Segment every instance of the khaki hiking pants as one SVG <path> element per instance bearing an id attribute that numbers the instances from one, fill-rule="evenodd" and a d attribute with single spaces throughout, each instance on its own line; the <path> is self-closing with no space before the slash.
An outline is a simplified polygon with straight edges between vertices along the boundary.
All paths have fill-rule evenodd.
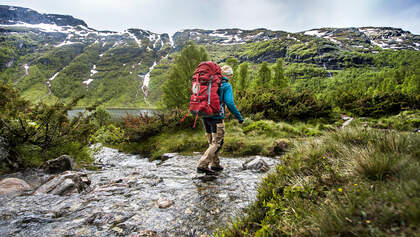
<path id="1" fill-rule="evenodd" d="M 220 119 L 203 118 L 203 123 L 206 130 L 206 135 L 208 140 L 209 146 L 208 148 L 199 160 L 198 167 L 204 168 L 213 167 L 221 167 L 219 157 L 219 152 L 223 145 L 224 141 L 225 129 L 224 120 Z"/>

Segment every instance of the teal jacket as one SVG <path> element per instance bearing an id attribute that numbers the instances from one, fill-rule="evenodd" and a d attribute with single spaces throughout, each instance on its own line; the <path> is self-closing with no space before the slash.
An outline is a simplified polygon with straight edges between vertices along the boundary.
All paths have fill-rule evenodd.
<path id="1" fill-rule="evenodd" d="M 222 80 L 221 86 L 220 86 L 218 91 L 219 99 L 221 104 L 220 108 L 219 115 L 213 116 L 214 119 L 224 119 L 225 117 L 225 106 L 226 104 L 228 108 L 231 113 L 240 121 L 244 120 L 243 119 L 240 112 L 239 111 L 236 106 L 233 99 L 233 92 L 232 87 L 229 83 L 227 77 L 223 77 Z"/>

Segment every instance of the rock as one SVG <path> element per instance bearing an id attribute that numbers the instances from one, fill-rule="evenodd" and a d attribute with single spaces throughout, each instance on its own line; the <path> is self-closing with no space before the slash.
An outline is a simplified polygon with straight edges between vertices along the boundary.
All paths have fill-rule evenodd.
<path id="1" fill-rule="evenodd" d="M 74 165 L 74 161 L 73 158 L 67 155 L 63 155 L 55 159 L 47 161 L 43 164 L 41 168 L 43 168 L 46 173 L 55 174 L 55 173 L 59 173 L 70 170 L 73 170 Z"/>
<path id="2" fill-rule="evenodd" d="M 191 214 L 192 214 L 192 212 L 190 208 L 187 208 L 184 213 L 188 215 Z"/>
<path id="3" fill-rule="evenodd" d="M 341 114 L 340 117 L 342 119 L 345 121 L 350 120 L 348 119 L 352 118 L 344 114 Z"/>
<path id="4" fill-rule="evenodd" d="M 341 127 L 342 128 L 346 127 L 347 126 L 352 122 L 354 118 L 350 118 L 344 122 Z"/>
<path id="5" fill-rule="evenodd" d="M 165 153 L 161 155 L 161 158 L 164 159 L 169 159 L 174 157 L 180 154 L 176 153 Z"/>
<path id="6" fill-rule="evenodd" d="M 52 179 L 46 183 L 42 185 L 36 190 L 35 194 L 47 193 L 57 195 L 70 195 L 75 193 L 79 193 L 89 189 L 90 181 L 87 177 L 87 174 L 81 172 L 68 171 L 56 176 Z"/>
<path id="7" fill-rule="evenodd" d="M 7 178 L 0 181 L 0 195 L 11 194 L 20 194 L 25 191 L 32 190 L 32 188 L 28 183 L 23 180 L 16 178 Z"/>
<path id="8" fill-rule="evenodd" d="M 269 169 L 269 165 L 265 162 L 263 158 L 259 156 L 257 156 L 254 158 L 249 160 L 242 164 L 242 167 L 244 170 L 249 169 L 247 170 L 252 170 L 258 172 L 267 172 Z"/>
<path id="9" fill-rule="evenodd" d="M 156 231 L 148 230 L 144 230 L 142 231 L 137 235 L 134 236 L 136 237 L 158 237 L 158 236 Z"/>
<path id="10" fill-rule="evenodd" d="M 171 206 L 171 204 L 172 206 L 174 202 L 172 200 L 166 199 L 159 199 L 157 202 L 157 206 L 160 208 L 167 208 Z"/>

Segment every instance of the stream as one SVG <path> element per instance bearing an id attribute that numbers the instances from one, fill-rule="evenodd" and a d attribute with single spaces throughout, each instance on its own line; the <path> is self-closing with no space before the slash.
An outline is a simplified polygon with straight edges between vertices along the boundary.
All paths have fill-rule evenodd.
<path id="1" fill-rule="evenodd" d="M 167 160 L 150 162 L 145 158 L 138 155 L 128 155 L 111 148 L 103 147 L 95 156 L 95 163 L 101 168 L 95 171 L 81 170 L 86 173 L 91 181 L 91 191 L 67 196 L 62 196 L 47 194 L 32 194 L 28 193 L 17 196 L 0 195 L 0 236 L 161 236 L 211 236 L 217 227 L 222 226 L 241 213 L 241 209 L 247 206 L 255 199 L 257 192 L 257 185 L 264 174 L 242 169 L 242 164 L 250 158 L 221 158 L 221 163 L 226 169 L 217 176 L 208 176 L 198 175 L 195 171 L 197 162 L 201 155 L 185 156 L 174 154 Z M 40 171 L 31 170 L 24 173 L 16 173 L 7 176 L 22 178 L 32 186 L 38 185 L 46 180 L 48 176 Z M 264 161 L 272 168 L 278 160 L 263 157 Z M 173 203 L 167 208 L 159 208 L 158 203 L 162 200 Z M 150 232 L 156 235 L 145 235 Z"/>

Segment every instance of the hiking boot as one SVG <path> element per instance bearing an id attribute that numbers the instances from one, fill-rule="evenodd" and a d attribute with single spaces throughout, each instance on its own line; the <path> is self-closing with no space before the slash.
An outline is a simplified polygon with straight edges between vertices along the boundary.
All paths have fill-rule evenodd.
<path id="1" fill-rule="evenodd" d="M 222 171 L 225 169 L 221 166 L 215 166 L 213 167 L 212 165 L 211 170 L 218 172 Z"/>
<path id="2" fill-rule="evenodd" d="M 208 168 L 198 167 L 197 168 L 197 173 L 204 173 L 208 175 L 212 175 L 216 174 L 216 172 Z"/>

